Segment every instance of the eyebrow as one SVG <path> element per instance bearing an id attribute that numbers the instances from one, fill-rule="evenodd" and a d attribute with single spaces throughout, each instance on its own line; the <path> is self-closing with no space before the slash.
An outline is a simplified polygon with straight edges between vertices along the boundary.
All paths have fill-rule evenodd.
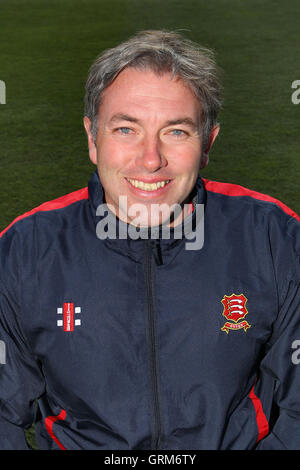
<path id="1" fill-rule="evenodd" d="M 194 121 L 194 120 L 188 117 L 180 117 L 173 120 L 169 120 L 165 123 L 165 127 L 169 126 L 176 125 L 184 124 L 189 126 L 194 129 L 197 129 L 197 125 Z M 140 120 L 129 115 L 121 113 L 118 113 L 113 116 L 110 120 L 111 123 L 119 121 L 124 121 L 133 122 L 138 124 L 142 124 Z"/>
<path id="2" fill-rule="evenodd" d="M 140 121 L 138 119 L 126 114 L 119 113 L 114 115 L 113 116 L 110 120 L 110 122 L 123 121 L 121 120 L 132 122 L 139 123 Z"/>
<path id="3" fill-rule="evenodd" d="M 166 126 L 178 125 L 183 124 L 187 125 L 195 129 L 197 128 L 197 124 L 194 121 L 194 120 L 188 117 L 184 117 L 176 119 L 167 121 Z"/>

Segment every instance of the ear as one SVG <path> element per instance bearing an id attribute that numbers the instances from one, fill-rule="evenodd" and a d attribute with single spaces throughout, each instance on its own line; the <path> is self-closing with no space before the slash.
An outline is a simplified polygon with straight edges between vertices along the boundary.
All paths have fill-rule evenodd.
<path id="1" fill-rule="evenodd" d="M 97 149 L 95 144 L 94 139 L 91 132 L 91 121 L 86 115 L 83 120 L 84 125 L 87 135 L 88 141 L 89 157 L 93 164 L 97 165 Z"/>
<path id="2" fill-rule="evenodd" d="M 209 140 L 208 144 L 206 148 L 203 152 L 201 160 L 200 169 L 202 169 L 206 167 L 208 163 L 209 159 L 209 153 L 214 142 L 220 130 L 220 126 L 218 125 L 217 125 L 213 127 L 210 133 Z"/>

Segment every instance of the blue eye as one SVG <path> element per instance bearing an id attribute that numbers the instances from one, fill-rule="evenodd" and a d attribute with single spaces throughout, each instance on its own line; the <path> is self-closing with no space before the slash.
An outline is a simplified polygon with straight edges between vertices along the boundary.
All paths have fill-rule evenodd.
<path id="1" fill-rule="evenodd" d="M 126 135 L 130 133 L 131 129 L 130 131 L 130 128 L 126 127 L 120 127 L 119 130 L 122 134 L 126 134 Z"/>
<path id="2" fill-rule="evenodd" d="M 171 131 L 173 135 L 177 136 L 181 136 L 185 134 L 185 132 L 179 129 L 175 129 Z"/>

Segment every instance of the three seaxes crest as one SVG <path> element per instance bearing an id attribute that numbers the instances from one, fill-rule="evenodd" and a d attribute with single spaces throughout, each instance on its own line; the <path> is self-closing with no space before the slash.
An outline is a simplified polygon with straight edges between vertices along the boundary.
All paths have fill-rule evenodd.
<path id="1" fill-rule="evenodd" d="M 223 314 L 227 320 L 227 321 L 221 329 L 221 330 L 226 332 L 228 334 L 229 330 L 235 331 L 243 329 L 245 331 L 252 326 L 245 320 L 243 320 L 248 313 L 246 306 L 247 298 L 242 294 L 237 295 L 233 294 L 229 296 L 225 295 L 221 301 L 224 307 Z"/>

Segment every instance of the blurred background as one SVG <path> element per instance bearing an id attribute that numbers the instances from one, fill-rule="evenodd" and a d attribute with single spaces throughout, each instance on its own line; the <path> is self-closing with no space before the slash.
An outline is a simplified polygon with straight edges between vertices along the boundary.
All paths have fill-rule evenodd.
<path id="1" fill-rule="evenodd" d="M 296 212 L 300 212 L 299 182 L 300 170 L 300 106 L 292 103 L 292 83 L 300 78 L 300 3 L 296 0 L 191 0 L 0 0 L 0 80 L 6 84 L 6 104 L 0 104 L 0 231 L 19 215 L 44 202 L 85 186 L 94 168 L 88 157 L 86 137 L 82 123 L 83 113 L 84 87 L 90 65 L 103 49 L 112 47 L 140 30 L 147 29 L 160 29 L 179 30 L 191 39 L 215 51 L 217 62 L 223 70 L 224 104 L 220 117 L 221 131 L 210 155 L 210 165 L 201 173 L 205 178 L 239 184 L 279 199 Z M 29 442 L 35 448 L 32 428 L 27 434 Z"/>
<path id="2" fill-rule="evenodd" d="M 88 157 L 86 137 L 82 123 L 84 87 L 90 65 L 103 49 L 114 46 L 139 30 L 162 28 L 181 31 L 189 38 L 215 51 L 217 62 L 223 70 L 224 105 L 219 118 L 221 130 L 210 156 L 210 163 L 202 173 L 204 177 L 215 180 L 236 183 L 278 198 L 296 212 L 300 212 L 299 182 L 300 170 L 300 105 L 292 104 L 292 82 L 300 79 L 300 0 L 278 0 L 27 0 L 0 0 L 0 79 L 6 84 L 6 104 L 0 104 L 0 232 L 17 216 L 44 202 L 85 186 L 94 168 Z"/>

